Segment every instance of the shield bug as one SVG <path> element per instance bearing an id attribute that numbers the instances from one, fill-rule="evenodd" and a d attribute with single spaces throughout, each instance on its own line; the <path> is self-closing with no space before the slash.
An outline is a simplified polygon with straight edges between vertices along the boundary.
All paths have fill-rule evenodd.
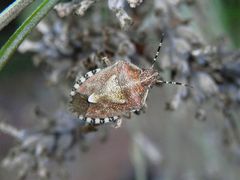
<path id="1" fill-rule="evenodd" d="M 73 111 L 78 115 L 79 119 L 84 121 L 88 124 L 94 125 L 98 125 L 113 122 L 121 123 L 121 117 L 126 114 L 132 112 L 141 110 L 145 105 L 149 90 L 151 86 L 158 84 L 173 84 L 187 86 L 189 85 L 177 82 L 170 82 L 161 80 L 160 76 L 158 71 L 154 69 L 154 64 L 156 61 L 162 45 L 163 38 L 162 38 L 159 45 L 155 56 L 153 60 L 153 64 L 151 68 L 147 69 L 142 69 L 135 65 L 129 62 L 121 60 L 101 70 L 97 69 L 91 71 L 87 73 L 76 81 L 70 94 L 72 98 L 71 103 L 71 107 Z M 108 62 L 109 60 L 105 57 L 104 59 Z"/>

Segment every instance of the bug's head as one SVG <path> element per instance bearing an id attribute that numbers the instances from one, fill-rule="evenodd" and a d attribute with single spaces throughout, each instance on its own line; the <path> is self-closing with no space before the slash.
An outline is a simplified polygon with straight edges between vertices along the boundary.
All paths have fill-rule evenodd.
<path id="1" fill-rule="evenodd" d="M 190 85 L 178 82 L 168 81 L 161 80 L 159 73 L 154 67 L 155 64 L 157 60 L 159 53 L 161 49 L 164 37 L 164 35 L 163 33 L 157 50 L 157 51 L 153 60 L 153 64 L 152 64 L 151 68 L 147 69 L 143 69 L 143 70 L 140 77 L 142 85 L 148 87 L 150 87 L 155 84 L 159 85 L 160 84 L 169 84 L 185 86 L 193 88 Z"/>
<path id="2" fill-rule="evenodd" d="M 156 84 L 156 83 L 159 78 L 159 74 L 157 70 L 155 69 L 154 68 L 155 63 L 158 57 L 159 53 L 160 52 L 163 40 L 164 35 L 163 33 L 157 50 L 157 51 L 153 60 L 153 64 L 152 64 L 151 68 L 146 69 L 142 69 L 144 70 L 142 71 L 140 76 L 141 84 L 146 87 L 149 87 L 155 84 Z"/>
<path id="3" fill-rule="evenodd" d="M 159 75 L 158 71 L 152 68 L 148 69 L 143 69 L 140 75 L 140 78 L 142 86 L 149 87 L 155 84 L 156 84 L 157 80 L 159 79 Z"/>

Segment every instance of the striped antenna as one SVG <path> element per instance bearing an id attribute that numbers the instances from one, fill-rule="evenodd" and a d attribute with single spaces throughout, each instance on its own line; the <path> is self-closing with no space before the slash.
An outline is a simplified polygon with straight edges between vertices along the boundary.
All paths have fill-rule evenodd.
<path id="1" fill-rule="evenodd" d="M 185 86 L 190 88 L 194 88 L 193 87 L 187 84 L 178 82 L 169 81 L 157 80 L 157 82 L 155 83 L 160 84 L 169 84 L 176 85 Z"/>
<path id="2" fill-rule="evenodd" d="M 153 60 L 153 63 L 151 68 L 153 68 L 157 59 L 159 55 L 159 53 L 161 49 L 164 37 L 164 33 L 162 33 L 162 36 L 158 47 L 157 51 Z"/>

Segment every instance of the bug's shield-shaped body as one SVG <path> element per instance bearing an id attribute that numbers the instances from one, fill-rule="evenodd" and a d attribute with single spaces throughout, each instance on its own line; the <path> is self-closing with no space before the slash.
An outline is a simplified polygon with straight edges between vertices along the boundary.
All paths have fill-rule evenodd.
<path id="1" fill-rule="evenodd" d="M 128 112 L 141 109 L 144 106 L 148 91 L 149 87 L 150 86 L 155 83 L 158 73 L 151 69 L 145 70 L 140 69 L 135 65 L 131 63 L 124 61 L 119 61 L 113 65 L 106 68 L 94 75 L 90 77 L 80 85 L 75 87 L 76 89 L 76 95 L 75 92 L 72 101 L 72 107 L 73 111 L 80 115 L 84 117 L 93 118 L 103 118 L 120 116 L 125 113 Z"/>

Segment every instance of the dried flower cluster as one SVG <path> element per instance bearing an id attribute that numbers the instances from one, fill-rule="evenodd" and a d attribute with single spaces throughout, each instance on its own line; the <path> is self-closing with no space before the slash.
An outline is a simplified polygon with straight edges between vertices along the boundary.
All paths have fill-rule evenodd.
<path id="1" fill-rule="evenodd" d="M 95 3 L 98 1 L 96 0 L 85 0 L 81 1 L 76 1 L 64 3 L 60 3 L 54 8 L 57 10 L 58 14 L 60 17 L 64 17 L 74 13 L 77 15 L 83 16 L 88 9 Z M 119 20 L 122 28 L 127 30 L 132 23 L 132 19 L 129 16 L 124 9 L 124 6 L 125 0 L 108 0 L 108 8 L 115 13 L 116 16 Z M 131 7 L 135 7 L 141 3 L 143 1 L 130 1 L 131 0 L 128 1 Z"/>
<path id="2" fill-rule="evenodd" d="M 3 166 L 11 169 L 18 168 L 18 178 L 23 179 L 28 177 L 35 172 L 40 178 L 49 178 L 54 175 L 58 174 L 61 175 L 61 168 L 58 173 L 52 166 L 57 164 L 61 166 L 64 161 L 69 161 L 74 156 L 73 152 L 77 150 L 86 151 L 88 148 L 88 143 L 91 138 L 91 133 L 97 130 L 90 127 L 85 127 L 83 123 L 74 117 L 66 111 L 60 110 L 52 117 L 44 112 L 38 108 L 36 108 L 36 116 L 43 122 L 42 127 L 34 131 L 25 129 L 26 130 L 18 130 L 13 127 L 8 125 L 4 123 L 0 123 L 0 129 L 5 133 L 9 134 L 15 138 L 19 141 L 19 146 L 15 147 L 4 160 L 2 163 Z"/>
<path id="3" fill-rule="evenodd" d="M 203 120 L 207 118 L 204 109 L 204 104 L 209 101 L 214 101 L 217 109 L 221 111 L 226 120 L 227 125 L 233 131 L 234 137 L 240 144 L 239 130 L 235 126 L 236 119 L 233 115 L 238 108 L 240 101 L 240 91 L 239 87 L 240 79 L 240 53 L 225 48 L 225 42 L 223 41 L 213 45 L 209 45 L 200 32 L 196 31 L 192 25 L 192 20 L 188 17 L 183 16 L 181 7 L 190 8 L 193 2 L 188 0 L 153 0 L 148 2 L 141 0 L 109 0 L 107 9 L 103 2 L 95 0 L 84 0 L 57 4 L 55 8 L 59 16 L 53 15 L 38 25 L 37 30 L 42 37 L 39 41 L 25 40 L 18 50 L 23 53 L 29 51 L 34 52 L 34 63 L 37 65 L 43 65 L 48 67 L 47 80 L 53 84 L 57 84 L 64 85 L 65 89 L 63 94 L 66 100 L 71 87 L 65 84 L 68 82 L 72 82 L 77 76 L 102 65 L 100 55 L 103 53 L 115 61 L 119 59 L 123 59 L 138 64 L 150 65 L 156 47 L 157 41 L 152 42 L 151 39 L 159 39 L 163 32 L 166 36 L 158 67 L 161 72 L 168 72 L 172 80 L 178 81 L 190 84 L 194 87 L 194 90 L 179 87 L 172 101 L 168 102 L 166 106 L 171 110 L 175 110 L 187 99 L 193 99 L 199 107 L 196 111 L 196 117 Z M 82 124 L 67 113 L 66 117 L 62 115 L 56 118 L 53 125 L 49 125 L 43 130 L 32 133 L 27 132 L 21 133 L 19 148 L 4 161 L 4 166 L 10 166 L 25 163 L 20 171 L 21 176 L 25 176 L 29 170 L 36 170 L 40 176 L 47 176 L 48 166 L 45 165 L 52 159 L 59 159 L 64 160 L 65 152 L 73 147 L 77 143 L 76 139 L 84 136 L 81 134 L 75 135 L 80 132 L 84 133 L 92 130 L 79 130 Z M 130 9 L 131 15 L 126 14 L 126 1 L 131 8 L 138 7 L 134 10 Z M 117 16 L 112 18 L 107 10 L 109 8 Z M 129 31 L 122 31 L 116 22 L 116 18 L 118 19 L 122 28 Z M 63 118 L 67 126 L 60 123 Z M 33 164 L 28 164 L 30 158 Z M 83 16 L 85 17 L 76 16 L 75 14 Z"/>

